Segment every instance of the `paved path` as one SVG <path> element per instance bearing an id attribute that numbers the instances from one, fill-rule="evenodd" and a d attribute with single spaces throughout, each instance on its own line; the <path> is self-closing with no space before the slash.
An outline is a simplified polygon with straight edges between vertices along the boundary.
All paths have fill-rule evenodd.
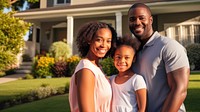
<path id="1" fill-rule="evenodd" d="M 25 76 L 25 74 L 13 74 L 15 75 L 10 75 L 3 77 L 0 78 L 0 84 L 12 81 L 19 80 L 17 79 L 21 78 Z"/>

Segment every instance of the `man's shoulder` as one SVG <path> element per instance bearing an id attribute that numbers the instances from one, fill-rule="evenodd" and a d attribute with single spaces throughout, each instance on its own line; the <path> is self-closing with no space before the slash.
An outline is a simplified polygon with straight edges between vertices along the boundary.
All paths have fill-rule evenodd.
<path id="1" fill-rule="evenodd" d="M 174 39 L 173 38 L 162 35 L 157 32 L 156 37 L 157 35 L 157 37 L 156 41 L 161 44 L 168 45 L 181 45 L 179 42 Z"/>

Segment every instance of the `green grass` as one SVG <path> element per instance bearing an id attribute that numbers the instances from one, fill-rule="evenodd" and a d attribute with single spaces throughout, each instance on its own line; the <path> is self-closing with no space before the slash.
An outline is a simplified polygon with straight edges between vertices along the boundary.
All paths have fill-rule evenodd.
<path id="1" fill-rule="evenodd" d="M 200 105 L 199 107 L 200 101 L 200 74 L 194 73 L 193 75 L 193 72 L 190 76 L 189 86 L 188 91 L 187 97 L 184 103 L 185 103 L 186 108 L 187 110 L 187 112 L 199 112 L 200 110 Z"/>
<path id="2" fill-rule="evenodd" d="M 17 95 L 24 94 L 29 91 L 38 88 L 43 84 L 47 84 L 52 87 L 65 87 L 65 86 L 67 82 L 69 83 L 70 78 L 54 78 L 50 79 L 37 79 L 23 80 L 19 80 L 15 81 L 2 84 L 0 84 L 0 101 L 3 101 L 11 98 L 12 97 L 16 96 Z"/>
<path id="3" fill-rule="evenodd" d="M 69 108 L 68 95 L 69 94 L 64 94 L 66 95 L 62 95 L 56 96 L 41 100 L 19 105 L 17 105 L 13 107 L 2 110 L 0 111 L 3 112 L 70 112 Z M 199 112 L 200 110 L 200 105 L 199 107 L 200 101 L 200 72 L 199 74 L 195 73 L 194 75 L 193 72 L 191 76 L 190 74 L 190 79 L 189 83 L 188 94 L 186 99 L 185 102 L 184 101 L 187 111 L 188 112 Z M 7 87 L 4 87 L 6 84 L 8 89 L 9 85 L 11 86 L 10 89 L 12 88 L 17 90 L 18 89 L 14 87 L 20 87 L 18 83 L 26 84 L 28 85 L 24 85 L 29 87 L 24 87 L 24 88 L 28 88 L 30 87 L 29 83 L 32 86 L 38 87 L 43 83 L 50 83 L 54 86 L 58 86 L 61 85 L 56 83 L 61 83 L 65 84 L 65 83 L 70 80 L 66 78 L 60 79 L 48 79 L 40 80 L 42 79 L 32 80 L 26 80 L 31 82 L 27 83 L 23 83 L 23 80 L 16 81 L 4 84 L 0 84 L 0 94 L 2 94 L 1 88 L 3 87 L 4 89 Z M 33 83 L 35 83 L 37 84 L 31 84 Z M 38 84 L 36 83 L 40 83 L 41 84 Z M 11 90 L 6 90 L 9 91 Z M 24 89 L 23 91 L 25 91 Z M 14 85 L 16 86 L 13 86 Z"/>
<path id="4" fill-rule="evenodd" d="M 45 99 L 37 101 L 36 101 L 29 103 L 18 105 L 17 105 L 13 107 L 2 110 L 0 111 L 3 112 L 70 112 L 69 108 L 70 110 L 68 99 L 68 94 L 64 94 L 66 95 L 61 95 L 52 97 Z"/>

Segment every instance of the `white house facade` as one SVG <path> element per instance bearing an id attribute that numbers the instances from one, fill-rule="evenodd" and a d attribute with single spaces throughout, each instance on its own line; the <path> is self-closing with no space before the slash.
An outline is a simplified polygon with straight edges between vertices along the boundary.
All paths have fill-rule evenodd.
<path id="1" fill-rule="evenodd" d="M 128 34 L 131 35 L 128 26 L 128 18 L 127 13 L 130 6 L 139 1 L 133 0 L 40 0 L 40 9 L 32 9 L 16 13 L 15 16 L 22 18 L 26 21 L 33 23 L 32 32 L 32 38 L 26 41 L 26 48 L 25 53 L 33 57 L 38 53 L 42 51 L 47 51 L 52 43 L 58 41 L 65 39 L 72 49 L 72 54 L 78 54 L 77 46 L 75 41 L 76 39 L 77 32 L 80 26 L 87 22 L 92 21 L 103 21 L 108 23 L 112 25 L 116 30 L 119 36 Z M 154 30 L 156 30 L 162 34 L 175 39 L 185 46 L 191 43 L 200 43 L 200 0 L 173 0 L 175 1 L 167 0 L 141 0 L 138 2 L 142 2 L 148 5 L 152 11 L 154 21 L 153 24 Z"/>

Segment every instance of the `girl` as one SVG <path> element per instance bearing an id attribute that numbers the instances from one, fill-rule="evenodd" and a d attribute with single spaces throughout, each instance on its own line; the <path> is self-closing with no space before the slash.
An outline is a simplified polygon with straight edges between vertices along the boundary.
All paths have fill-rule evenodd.
<path id="1" fill-rule="evenodd" d="M 123 38 L 119 38 L 119 40 L 117 43 L 117 47 L 114 53 L 113 60 L 114 58 L 114 64 L 118 71 L 118 74 L 110 77 L 111 81 L 111 82 L 113 94 L 112 105 L 112 112 L 145 112 L 147 95 L 146 85 L 144 80 L 143 77 L 139 75 L 134 73 L 134 72 L 131 68 L 132 64 L 135 60 L 135 56 L 136 52 L 135 46 L 133 38 L 127 36 Z"/>

